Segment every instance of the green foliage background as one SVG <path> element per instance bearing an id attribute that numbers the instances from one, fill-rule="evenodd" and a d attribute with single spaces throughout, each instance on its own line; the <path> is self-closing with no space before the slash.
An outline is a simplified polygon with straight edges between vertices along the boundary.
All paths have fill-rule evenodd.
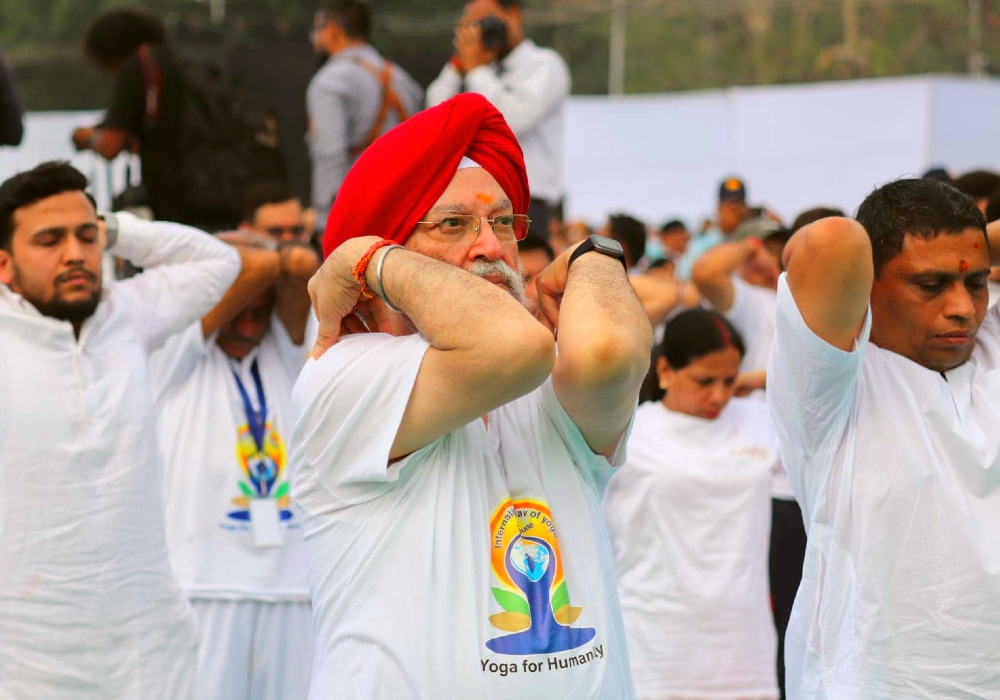
<path id="1" fill-rule="evenodd" d="M 625 5 L 626 49 L 625 93 L 638 93 L 940 72 L 966 72 L 974 46 L 970 45 L 969 0 L 619 0 Z M 123 4 L 117 0 L 0 0 L 0 46 L 16 69 L 21 96 L 29 109 L 100 108 L 106 104 L 108 81 L 81 62 L 79 43 L 86 23 L 104 9 Z M 211 24 L 206 0 L 145 0 L 142 7 L 161 13 L 177 36 L 196 37 L 200 42 L 237 43 L 250 51 L 279 52 L 302 65 L 311 62 L 306 36 L 317 4 L 315 0 L 227 0 L 225 23 Z M 612 0 L 526 0 L 527 32 L 540 43 L 556 47 L 569 62 L 577 95 L 607 93 Z M 451 29 L 463 0 L 371 0 L 376 19 L 375 43 L 423 82 L 431 80 L 450 52 Z M 1000 0 L 981 0 L 982 64 L 988 73 L 1000 72 Z"/>

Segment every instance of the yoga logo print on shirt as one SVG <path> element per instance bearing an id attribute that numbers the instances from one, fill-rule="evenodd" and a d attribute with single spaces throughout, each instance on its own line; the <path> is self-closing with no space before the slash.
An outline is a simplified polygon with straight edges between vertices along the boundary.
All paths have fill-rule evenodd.
<path id="1" fill-rule="evenodd" d="M 571 605 L 561 559 L 555 527 L 548 505 L 532 500 L 514 501 L 507 499 L 495 511 L 491 520 L 491 568 L 500 585 L 492 588 L 493 595 L 503 611 L 488 617 L 492 626 L 506 633 L 486 641 L 485 646 L 495 653 L 505 655 L 529 655 L 561 652 L 581 647 L 595 638 L 595 628 L 571 627 L 583 610 Z"/>
<path id="2" fill-rule="evenodd" d="M 227 514 L 229 519 L 246 522 L 250 522 L 250 499 L 276 499 L 281 522 L 289 521 L 294 515 L 290 508 L 289 485 L 286 474 L 286 449 L 281 437 L 268 420 L 264 425 L 262 444 L 260 450 L 248 422 L 239 426 L 236 447 L 236 456 L 241 469 L 241 477 L 237 482 L 241 495 L 230 500 L 238 508 Z"/>

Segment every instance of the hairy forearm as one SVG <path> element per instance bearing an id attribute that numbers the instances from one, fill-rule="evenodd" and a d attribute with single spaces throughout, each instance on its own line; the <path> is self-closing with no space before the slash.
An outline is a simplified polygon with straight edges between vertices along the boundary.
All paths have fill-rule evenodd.
<path id="1" fill-rule="evenodd" d="M 577 259 L 570 269 L 559 313 L 558 337 L 560 354 L 558 363 L 572 367 L 591 385 L 625 382 L 638 388 L 647 368 L 652 337 L 652 330 L 645 311 L 617 260 L 597 254 L 587 254 Z"/>
<path id="2" fill-rule="evenodd" d="M 259 295 L 261 291 L 271 286 L 277 278 L 280 268 L 279 258 L 276 252 L 248 246 L 235 247 L 240 257 L 241 265 L 240 273 L 219 302 L 202 320 L 203 335 L 207 338 L 224 325 L 231 321 Z"/>
<path id="3" fill-rule="evenodd" d="M 368 280 L 377 285 L 376 274 L 378 256 L 387 255 L 382 274 L 383 291 L 390 303 L 402 311 L 420 333 L 430 340 L 433 346 L 443 350 L 461 349 L 482 343 L 482 336 L 524 331 L 525 327 L 533 328 L 539 325 L 512 296 L 495 285 L 471 274 L 462 269 L 404 249 L 379 252 L 368 268 Z M 506 343 L 515 344 L 516 336 L 510 336 Z"/>
<path id="4" fill-rule="evenodd" d="M 290 338 L 297 345 L 304 341 L 306 328 L 311 305 L 307 289 L 308 281 L 319 268 L 319 258 L 309 245 L 297 243 L 284 243 L 278 247 L 280 262 L 276 288 L 277 294 L 275 309 Z"/>

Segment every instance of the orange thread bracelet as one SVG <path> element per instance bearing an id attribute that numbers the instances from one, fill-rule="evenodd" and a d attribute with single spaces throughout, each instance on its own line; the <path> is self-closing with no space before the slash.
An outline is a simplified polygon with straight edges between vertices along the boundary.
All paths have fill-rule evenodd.
<path id="1" fill-rule="evenodd" d="M 364 299 L 370 299 L 376 296 L 367 282 L 366 277 L 367 268 L 375 252 L 380 249 L 390 245 L 395 245 L 393 240 L 383 239 L 373 244 L 361 258 L 353 269 L 352 274 L 353 278 L 357 281 L 361 288 L 361 294 Z"/>

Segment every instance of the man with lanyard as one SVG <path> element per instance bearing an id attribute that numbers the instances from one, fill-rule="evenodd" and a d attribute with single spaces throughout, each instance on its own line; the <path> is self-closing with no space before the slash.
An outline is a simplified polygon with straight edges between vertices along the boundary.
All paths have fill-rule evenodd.
<path id="1" fill-rule="evenodd" d="M 809 536 L 803 575 L 786 635 L 787 690 L 791 700 L 877 700 L 961 698 L 1000 699 L 1000 387 L 1000 310 L 987 308 L 987 277 L 1000 252 L 1000 229 L 987 233 L 983 217 L 972 199 L 940 181 L 906 179 L 890 183 L 869 194 L 857 212 L 857 221 L 825 217 L 793 235 L 783 254 L 787 273 L 780 276 L 767 396 L 778 432 L 783 459 L 804 516 Z"/>
<path id="2" fill-rule="evenodd" d="M 67 163 L 45 163 L 0 185 L 0 599 L 0 698 L 7 700 L 193 700 L 197 639 L 190 612 L 170 568 L 164 533 L 161 464 L 147 370 L 149 353 L 216 305 L 241 268 L 235 251 L 200 231 L 176 224 L 141 221 L 127 214 L 98 217 L 86 192 L 87 179 Z M 105 251 L 143 267 L 145 272 L 125 281 L 102 281 L 102 256 Z"/>
<path id="3" fill-rule="evenodd" d="M 182 588 L 189 598 L 201 632 L 198 678 L 199 698 L 206 700 L 277 700 L 306 697 L 314 648 L 300 513 L 289 501 L 290 476 L 285 446 L 291 426 L 288 405 L 293 384 L 309 349 L 304 343 L 310 307 L 306 284 L 319 267 L 319 256 L 306 244 L 291 239 L 276 244 L 272 238 L 243 231 L 222 236 L 244 251 L 244 271 L 217 306 L 170 341 L 152 358 L 149 374 L 160 404 L 158 428 L 166 464 L 167 545 Z"/>
<path id="4" fill-rule="evenodd" d="M 309 286 L 321 322 L 317 347 L 299 379 L 293 400 L 301 410 L 293 435 L 294 497 L 304 511 L 318 646 L 311 699 L 393 700 L 419 698 L 626 700 L 634 697 L 601 498 L 614 467 L 624 458 L 624 444 L 650 354 L 651 328 L 625 274 L 621 245 L 598 235 L 559 256 L 536 280 L 540 323 L 524 309 L 516 243 L 527 234 L 528 187 L 520 147 L 498 111 L 482 96 L 466 93 L 415 116 L 377 141 L 350 171 L 330 217 L 325 242 L 326 262 Z"/>
<path id="5" fill-rule="evenodd" d="M 553 49 L 540 47 L 524 36 L 522 0 L 474 0 L 468 2 L 456 28 L 454 42 L 455 54 L 427 89 L 427 106 L 433 106 L 464 91 L 482 94 L 503 114 L 523 149 L 531 191 L 532 234 L 547 240 L 550 236 L 549 221 L 559 209 L 564 193 L 564 110 L 571 88 L 571 77 L 564 59 Z"/>

